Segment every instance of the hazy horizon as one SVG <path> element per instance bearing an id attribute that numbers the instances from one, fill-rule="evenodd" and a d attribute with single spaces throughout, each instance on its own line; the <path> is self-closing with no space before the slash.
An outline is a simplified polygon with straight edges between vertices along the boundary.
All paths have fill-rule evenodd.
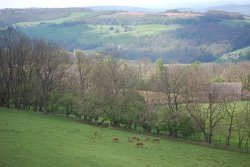
<path id="1" fill-rule="evenodd" d="M 1 4 L 0 8 L 2 9 L 7 8 L 29 8 L 33 7 L 50 8 L 54 8 L 75 7 L 81 7 L 102 6 L 125 6 L 138 7 L 156 9 L 178 8 L 186 8 L 184 7 L 193 8 L 206 7 L 218 5 L 233 4 L 239 5 L 244 4 L 250 4 L 248 0 L 238 0 L 240 1 L 232 0 L 205 0 L 201 2 L 200 0 L 177 0 L 173 2 L 167 2 L 164 0 L 153 0 L 155 1 L 149 0 L 136 0 L 138 1 L 132 0 L 123 1 L 121 0 L 106 0 L 105 2 L 98 0 L 87 1 L 85 0 L 75 0 L 74 2 L 65 0 L 45 0 L 41 1 L 33 0 L 9 0 L 11 1 L 0 0 L 0 4 Z"/>

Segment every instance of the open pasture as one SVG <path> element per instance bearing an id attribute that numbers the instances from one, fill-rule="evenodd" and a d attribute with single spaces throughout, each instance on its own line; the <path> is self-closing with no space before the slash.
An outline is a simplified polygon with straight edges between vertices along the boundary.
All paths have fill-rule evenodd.
<path id="1" fill-rule="evenodd" d="M 185 166 L 198 166 L 202 167 L 208 166 L 221 167 L 225 166 L 246 167 L 250 165 L 250 155 L 233 152 L 219 150 L 198 146 L 160 139 L 160 142 L 153 142 L 153 137 L 146 136 L 129 132 L 120 131 L 110 128 L 100 128 L 79 123 L 75 121 L 43 114 L 30 112 L 25 112 L 1 108 L 0 111 L 0 166 L 9 167 L 20 166 L 78 166 L 115 167 L 119 166 L 123 167 L 134 166 L 138 167 Z M 129 142 L 128 139 L 135 136 L 141 137 L 141 142 L 145 145 L 136 147 L 136 144 L 140 141 L 135 141 Z M 112 142 L 113 137 L 119 137 L 119 142 Z M 145 142 L 143 139 L 149 137 Z"/>

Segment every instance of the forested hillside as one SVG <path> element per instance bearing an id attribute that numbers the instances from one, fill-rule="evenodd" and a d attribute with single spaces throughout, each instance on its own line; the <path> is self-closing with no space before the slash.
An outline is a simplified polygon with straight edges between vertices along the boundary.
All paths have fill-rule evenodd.
<path id="1" fill-rule="evenodd" d="M 65 9 L 26 9 L 21 10 L 9 9 L 1 10 L 0 16 L 2 26 L 13 26 L 33 38 L 41 38 L 55 42 L 70 51 L 77 49 L 82 49 L 89 53 L 94 52 L 107 53 L 115 52 L 123 58 L 130 59 L 139 59 L 148 58 L 154 61 L 159 58 L 163 58 L 165 63 L 191 63 L 197 61 L 203 62 L 224 61 L 231 61 L 231 59 L 219 59 L 224 55 L 250 46 L 250 18 L 239 14 L 214 11 L 209 11 L 206 13 L 180 12 L 177 10 L 170 10 L 161 13 L 143 12 L 109 11 L 93 11 L 89 9 L 79 8 L 67 8 Z M 240 61 L 249 59 L 249 52 L 244 56 L 239 55 L 232 61 Z"/>

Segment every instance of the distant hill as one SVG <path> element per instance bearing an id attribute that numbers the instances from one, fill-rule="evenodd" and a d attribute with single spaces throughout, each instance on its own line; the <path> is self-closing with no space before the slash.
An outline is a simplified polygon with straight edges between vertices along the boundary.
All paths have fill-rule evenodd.
<path id="1" fill-rule="evenodd" d="M 228 5 L 224 5 L 212 7 L 206 8 L 206 10 L 220 10 L 228 12 L 235 12 L 240 13 L 246 15 L 250 15 L 250 4 L 244 5 L 226 4 Z"/>
<path id="2" fill-rule="evenodd" d="M 89 9 L 96 10 L 100 10 L 98 11 L 103 10 L 105 11 L 109 10 L 113 10 L 120 11 L 118 10 L 133 12 L 159 12 L 163 10 L 161 10 L 146 8 L 135 7 L 127 6 L 93 6 L 88 8 L 91 8 Z"/>
<path id="3" fill-rule="evenodd" d="M 48 20 L 61 18 L 69 16 L 71 12 L 81 12 L 88 11 L 91 9 L 85 8 L 25 8 L 23 9 L 0 9 L 0 27 L 7 26 L 20 22 L 28 22 L 44 20 Z"/>
<path id="4" fill-rule="evenodd" d="M 117 54 L 126 59 L 141 59 L 146 58 L 154 61 L 162 57 L 166 63 L 176 62 L 181 63 L 191 63 L 196 61 L 205 62 L 214 62 L 224 55 L 230 59 L 237 58 L 237 54 L 233 53 L 227 56 L 226 54 L 250 46 L 250 35 L 249 31 L 250 25 L 250 17 L 243 17 L 242 15 L 229 13 L 225 12 L 211 11 L 207 13 L 190 12 L 188 8 L 182 8 L 170 10 L 165 10 L 165 12 L 150 12 L 150 9 L 131 7 L 104 6 L 106 7 L 74 8 L 61 8 L 56 9 L 52 8 L 22 9 L 10 9 L 0 10 L 0 27 L 13 26 L 22 32 L 33 38 L 42 38 L 46 40 L 55 42 L 66 49 L 70 51 L 77 49 L 82 49 L 89 53 L 96 52 Z M 238 62 L 249 58 L 241 54 L 242 59 L 237 59 Z"/>

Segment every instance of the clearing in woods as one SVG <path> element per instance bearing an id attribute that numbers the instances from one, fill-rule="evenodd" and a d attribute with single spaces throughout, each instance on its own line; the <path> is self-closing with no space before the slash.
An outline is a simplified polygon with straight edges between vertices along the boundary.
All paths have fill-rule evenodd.
<path id="1" fill-rule="evenodd" d="M 53 166 L 66 166 L 117 167 L 162 167 L 195 166 L 204 167 L 208 166 L 219 167 L 227 166 L 238 167 L 247 167 L 250 163 L 250 154 L 245 154 L 214 149 L 177 142 L 161 139 L 160 143 L 152 143 L 152 136 L 149 141 L 144 141 L 144 147 L 135 147 L 136 142 L 128 142 L 128 138 L 139 135 L 142 139 L 147 136 L 140 135 L 130 132 L 121 131 L 110 128 L 100 128 L 87 125 L 68 119 L 47 115 L 40 113 L 26 112 L 9 109 L 0 108 L 0 166 L 8 167 L 37 166 L 35 167 Z M 119 142 L 112 142 L 113 137 L 119 137 Z"/>

